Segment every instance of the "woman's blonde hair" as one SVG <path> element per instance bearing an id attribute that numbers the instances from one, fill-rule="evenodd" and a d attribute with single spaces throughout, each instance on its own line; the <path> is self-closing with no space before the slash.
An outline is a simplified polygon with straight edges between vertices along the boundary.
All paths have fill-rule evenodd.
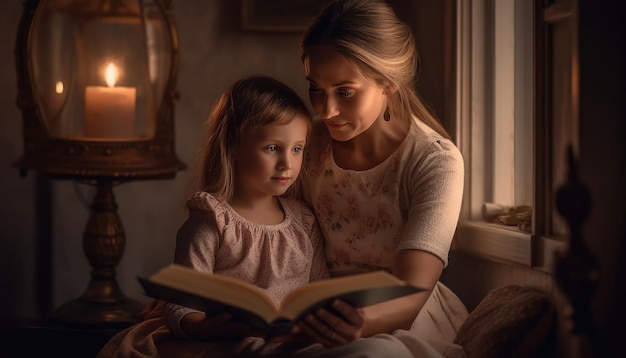
<path id="1" fill-rule="evenodd" d="M 309 132 L 312 125 L 312 120 L 309 110 L 298 94 L 285 84 L 269 76 L 251 76 L 235 82 L 223 92 L 214 105 L 208 119 L 204 145 L 200 152 L 198 166 L 201 170 L 199 177 L 199 190 L 207 192 L 221 200 L 228 201 L 232 199 L 236 175 L 236 166 L 238 149 L 241 138 L 249 131 L 271 123 L 287 123 L 294 119 L 296 115 L 300 115 L 309 120 Z M 292 185 L 289 192 L 297 190 L 296 185 Z"/>
<path id="2" fill-rule="evenodd" d="M 302 38 L 300 46 L 300 55 L 303 62 L 312 50 L 324 48 L 335 51 L 352 60 L 364 75 L 375 80 L 378 84 L 396 90 L 389 97 L 388 105 L 391 117 L 398 117 L 410 120 L 413 114 L 440 134 L 449 139 L 449 135 L 440 123 L 426 107 L 416 91 L 415 83 L 418 60 L 418 56 L 413 34 L 408 26 L 398 18 L 392 8 L 385 1 L 375 0 L 337 0 L 328 5 L 315 19 Z"/>

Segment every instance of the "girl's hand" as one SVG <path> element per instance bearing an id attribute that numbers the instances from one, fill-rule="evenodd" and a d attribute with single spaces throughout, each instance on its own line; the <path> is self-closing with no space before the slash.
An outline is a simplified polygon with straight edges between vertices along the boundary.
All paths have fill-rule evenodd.
<path id="1" fill-rule="evenodd" d="M 332 308 L 335 312 L 321 308 L 301 319 L 294 327 L 291 332 L 293 335 L 304 333 L 313 340 L 327 347 L 332 347 L 344 345 L 362 337 L 365 320 L 362 310 L 354 307 L 340 300 L 337 300 L 332 303 Z"/>
<path id="2" fill-rule="evenodd" d="M 184 316 L 180 323 L 183 330 L 190 338 L 198 340 L 213 340 L 241 338 L 254 335 L 253 331 L 249 325 L 241 322 L 233 321 L 230 313 L 222 313 L 212 316 L 208 316 L 199 312 L 193 312 Z"/>

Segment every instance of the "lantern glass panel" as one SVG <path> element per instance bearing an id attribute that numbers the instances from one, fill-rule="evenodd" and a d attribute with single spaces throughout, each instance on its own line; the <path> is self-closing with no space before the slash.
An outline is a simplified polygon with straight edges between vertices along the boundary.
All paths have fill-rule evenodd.
<path id="1" fill-rule="evenodd" d="M 40 114 L 50 137 L 54 138 L 87 141 L 134 141 L 154 138 L 158 120 L 157 116 L 169 78 L 171 66 L 171 35 L 163 14 L 153 0 L 103 0 L 95 1 L 73 0 L 49 0 L 37 8 L 31 42 L 32 60 L 30 69 L 35 97 L 40 109 Z"/>

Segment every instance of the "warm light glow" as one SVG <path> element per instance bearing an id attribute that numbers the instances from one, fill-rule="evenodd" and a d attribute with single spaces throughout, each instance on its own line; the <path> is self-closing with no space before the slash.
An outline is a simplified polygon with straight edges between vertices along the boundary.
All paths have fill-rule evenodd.
<path id="1" fill-rule="evenodd" d="M 55 92 L 58 94 L 62 94 L 64 91 L 64 85 L 62 81 L 57 81 L 55 87 Z"/>
<path id="2" fill-rule="evenodd" d="M 138 138 L 135 129 L 137 87 L 115 86 L 119 76 L 119 69 L 113 62 L 109 62 L 104 69 L 104 78 L 108 87 L 102 86 L 86 86 L 85 91 L 85 119 L 83 131 L 83 136 L 91 138 Z"/>
<path id="3" fill-rule="evenodd" d="M 113 63 L 109 63 L 106 68 L 105 71 L 105 80 L 109 88 L 110 87 L 114 87 L 118 76 L 118 72 L 117 68 Z"/>

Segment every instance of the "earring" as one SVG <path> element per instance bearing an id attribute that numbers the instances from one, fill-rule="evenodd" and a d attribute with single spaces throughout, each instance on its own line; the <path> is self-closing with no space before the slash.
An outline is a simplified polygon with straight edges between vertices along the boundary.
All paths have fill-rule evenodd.
<path id="1" fill-rule="evenodd" d="M 386 122 L 390 121 L 390 114 L 388 106 L 387 106 L 384 113 L 383 117 Z"/>

